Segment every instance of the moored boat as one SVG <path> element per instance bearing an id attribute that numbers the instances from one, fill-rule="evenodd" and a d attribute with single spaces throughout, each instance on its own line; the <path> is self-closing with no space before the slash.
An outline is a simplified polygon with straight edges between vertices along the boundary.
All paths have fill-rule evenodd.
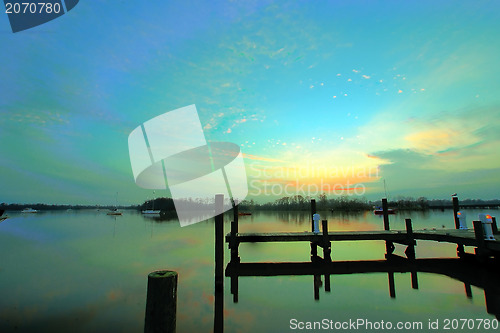
<path id="1" fill-rule="evenodd" d="M 34 209 L 30 208 L 26 208 L 21 211 L 23 213 L 37 213 L 38 211 Z"/>
<path id="2" fill-rule="evenodd" d="M 373 211 L 375 215 L 383 215 L 383 209 L 379 208 L 378 208 Z M 387 211 L 388 214 L 394 214 L 396 213 L 396 209 L 388 208 Z"/>
<path id="3" fill-rule="evenodd" d="M 122 212 L 118 211 L 116 208 L 112 210 L 107 213 L 107 215 L 122 215 Z"/>
<path id="4" fill-rule="evenodd" d="M 142 210 L 142 214 L 151 215 L 158 215 L 160 214 L 160 210 L 156 210 L 150 209 L 152 210 Z"/>

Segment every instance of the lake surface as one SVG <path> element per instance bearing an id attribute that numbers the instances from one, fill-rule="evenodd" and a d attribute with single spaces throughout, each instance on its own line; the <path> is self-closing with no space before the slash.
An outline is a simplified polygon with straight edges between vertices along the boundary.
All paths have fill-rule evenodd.
<path id="1" fill-rule="evenodd" d="M 143 332 L 148 272 L 161 269 L 176 270 L 179 274 L 177 320 L 177 332 L 211 332 L 214 324 L 214 228 L 212 220 L 181 228 L 177 221 L 157 221 L 133 211 L 124 211 L 124 216 L 108 216 L 105 211 L 85 210 L 27 214 L 7 212 L 10 218 L 0 223 L 0 249 L 2 256 L 0 263 L 0 332 Z M 229 278 L 224 279 L 224 332 L 291 332 L 290 323 L 321 321 L 325 319 L 341 322 L 360 319 L 375 322 L 423 322 L 423 331 L 437 331 L 428 329 L 428 322 L 439 320 L 440 332 L 446 319 L 495 319 L 486 309 L 484 290 L 472 286 L 472 299 L 466 296 L 463 283 L 445 276 L 418 272 L 418 290 L 412 289 L 410 273 L 396 273 L 394 277 L 396 297 L 390 298 L 387 273 L 331 275 L 331 292 L 320 291 L 320 300 L 314 300 L 313 276 L 239 277 L 239 302 L 233 304 Z M 240 232 L 310 231 L 309 213 L 305 212 L 257 212 L 250 216 L 240 216 Z M 247 244 L 240 244 L 241 262 L 288 261 L 310 261 L 310 247 L 308 243 L 279 243 Z M 368 242 L 344 242 L 332 244 L 332 260 L 383 260 L 385 252 L 384 241 Z M 404 218 L 412 218 L 414 229 L 433 228 L 454 228 L 452 210 L 421 212 L 405 212 L 391 217 L 391 229 L 405 229 Z M 320 212 L 322 219 L 328 219 L 329 230 L 383 230 L 383 219 L 368 212 L 357 214 L 339 214 Z M 417 258 L 456 257 L 456 245 L 418 241 L 416 249 Z M 467 210 L 469 228 L 479 211 L 499 215 L 497 210 Z M 225 233 L 229 232 L 230 213 L 225 218 Z M 403 255 L 404 247 L 397 244 L 395 254 Z M 225 263 L 229 262 L 229 252 L 225 243 Z"/>

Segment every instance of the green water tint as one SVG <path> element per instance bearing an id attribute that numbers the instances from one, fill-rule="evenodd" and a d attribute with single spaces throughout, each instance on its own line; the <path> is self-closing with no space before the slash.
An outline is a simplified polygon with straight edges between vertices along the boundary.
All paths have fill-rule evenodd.
<path id="1" fill-rule="evenodd" d="M 139 332 L 143 331 L 148 273 L 160 270 L 178 271 L 177 332 L 209 332 L 213 329 L 214 309 L 214 227 L 212 221 L 202 222 L 182 229 L 176 221 L 158 222 L 133 211 L 124 211 L 124 216 L 112 217 L 103 212 L 91 211 L 51 212 L 27 216 L 8 211 L 10 218 L 0 223 L 0 250 L 3 255 L 0 264 L 0 332 L 68 332 L 112 331 L 117 332 Z M 396 298 L 390 298 L 387 273 L 331 275 L 331 292 L 327 293 L 321 286 L 319 302 L 314 300 L 312 276 L 239 277 L 239 303 L 232 303 L 229 278 L 224 279 L 224 324 L 226 332 L 284 332 L 290 330 L 290 320 L 313 321 L 328 319 L 338 321 L 361 318 L 373 321 L 422 321 L 426 332 L 428 320 L 452 318 L 493 319 L 486 311 L 483 289 L 472 287 L 473 299 L 466 298 L 463 283 L 444 276 L 418 272 L 419 290 L 412 289 L 410 273 L 394 273 Z M 239 232 L 310 231 L 309 212 L 257 212 L 250 216 L 240 217 Z M 309 261 L 310 251 L 309 243 L 240 244 L 240 256 L 243 262 L 282 261 Z M 385 251 L 384 241 L 332 243 L 332 260 L 383 260 Z M 322 219 L 328 219 L 329 230 L 383 230 L 383 219 L 369 212 L 358 214 L 337 214 L 319 211 Z M 398 214 L 391 217 L 391 229 L 405 229 L 404 218 L 412 218 L 414 229 L 454 227 L 452 212 L 448 210 Z M 417 258 L 456 257 L 456 245 L 419 241 L 416 248 Z M 495 216 L 498 211 L 469 211 L 470 220 L 480 212 L 487 212 Z M 229 232 L 230 213 L 225 219 L 225 233 Z M 404 246 L 397 246 L 395 253 L 403 256 Z M 225 243 L 225 262 L 229 262 L 229 251 Z"/>

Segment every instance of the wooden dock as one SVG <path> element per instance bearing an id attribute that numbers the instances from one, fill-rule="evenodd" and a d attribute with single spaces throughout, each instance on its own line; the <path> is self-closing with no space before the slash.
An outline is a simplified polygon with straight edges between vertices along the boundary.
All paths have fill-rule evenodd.
<path id="1" fill-rule="evenodd" d="M 464 246 L 475 247 L 475 254 L 482 257 L 500 257 L 500 237 L 494 216 L 492 220 L 493 239 L 486 240 L 481 221 L 473 221 L 474 230 L 465 230 L 459 229 L 457 213 L 459 209 L 458 198 L 453 199 L 456 229 L 426 230 L 413 230 L 411 219 L 405 219 L 406 230 L 390 230 L 387 203 L 386 199 L 382 200 L 384 223 L 384 230 L 368 231 L 328 231 L 328 220 L 322 220 L 322 233 L 316 233 L 312 231 L 300 232 L 254 233 L 238 233 L 238 218 L 237 207 L 235 208 L 234 219 L 231 223 L 231 232 L 226 235 L 225 240 L 229 245 L 231 252 L 231 262 L 240 262 L 238 250 L 240 243 L 279 242 L 311 242 L 311 261 L 320 260 L 331 261 L 331 243 L 342 241 L 386 241 L 386 256 L 393 254 L 394 248 L 394 243 L 407 245 L 405 253 L 409 259 L 415 259 L 415 248 L 417 240 L 421 240 L 452 243 L 457 244 L 457 253 L 458 257 L 465 255 Z M 311 199 L 311 216 L 316 213 L 315 201 Z M 318 257 L 317 247 L 323 248 L 323 258 Z M 315 229 L 311 223 L 311 230 Z"/>
<path id="2" fill-rule="evenodd" d="M 396 243 L 407 245 L 412 242 L 418 240 L 423 240 L 452 243 L 459 245 L 476 247 L 483 246 L 490 251 L 500 252 L 500 235 L 494 235 L 496 241 L 490 240 L 485 240 L 484 243 L 476 238 L 475 230 L 462 230 L 448 229 L 446 230 L 415 230 L 412 235 L 405 231 L 400 230 L 360 231 L 344 231 L 328 232 L 326 235 L 322 234 L 315 234 L 311 232 L 295 232 L 273 233 L 238 233 L 233 236 L 230 232 L 226 236 L 226 242 L 235 244 L 242 243 L 271 242 L 316 242 L 318 245 L 325 240 L 332 242 L 345 241 L 368 241 L 372 240 L 389 241 Z"/>
<path id="3" fill-rule="evenodd" d="M 312 275 L 314 284 L 314 298 L 319 301 L 319 289 L 323 283 L 320 278 L 324 275 L 324 288 L 327 293 L 331 291 L 330 275 L 346 274 L 387 273 L 389 284 L 389 294 L 392 299 L 396 297 L 394 272 L 410 272 L 412 289 L 418 289 L 417 272 L 441 274 L 463 282 L 467 297 L 472 297 L 471 285 L 483 288 L 486 300 L 487 312 L 495 315 L 500 319 L 500 288 L 497 283 L 500 273 L 500 237 L 494 216 L 491 224 L 493 235 L 492 239 L 486 239 L 482 222 L 473 220 L 473 229 L 467 230 L 460 229 L 458 214 L 459 206 L 458 198 L 453 197 L 453 208 L 455 229 L 429 230 L 413 230 L 411 219 L 405 219 L 405 230 L 391 230 L 386 198 L 382 200 L 383 218 L 383 230 L 365 231 L 328 231 L 328 220 L 321 220 L 322 232 L 314 232 L 313 216 L 316 212 L 316 203 L 311 199 L 311 230 L 303 232 L 240 233 L 238 229 L 238 205 L 234 206 L 230 232 L 224 236 L 222 213 L 216 216 L 215 236 L 216 280 L 215 287 L 216 297 L 221 299 L 223 276 L 230 277 L 233 302 L 238 302 L 238 276 Z M 311 262 L 269 262 L 245 263 L 241 262 L 239 247 L 240 243 L 258 243 L 262 242 L 310 242 Z M 384 241 L 386 246 L 385 260 L 371 261 L 332 261 L 332 242 Z M 452 243 L 457 245 L 457 258 L 416 259 L 415 247 L 420 240 Z M 230 261 L 223 272 L 223 243 L 224 237 L 230 248 Z M 395 243 L 405 245 L 406 258 L 394 255 Z M 474 247 L 474 253 L 465 253 L 464 246 Z M 318 254 L 318 247 L 323 250 L 322 258 Z M 221 319 L 216 315 L 215 322 L 221 324 Z M 221 300 L 216 308 L 220 311 Z"/>

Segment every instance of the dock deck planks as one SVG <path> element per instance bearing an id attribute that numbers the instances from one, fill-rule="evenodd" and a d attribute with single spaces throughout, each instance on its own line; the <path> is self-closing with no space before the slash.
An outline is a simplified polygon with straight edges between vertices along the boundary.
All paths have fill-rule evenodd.
<path id="1" fill-rule="evenodd" d="M 398 243 L 407 244 L 410 238 L 406 230 L 380 230 L 376 231 L 337 231 L 329 232 L 327 237 L 329 241 L 366 241 L 373 240 L 390 241 Z M 275 233 L 236 233 L 235 240 L 240 243 L 273 242 L 320 242 L 324 240 L 324 234 L 315 234 L 311 232 L 279 232 Z M 411 238 L 418 240 L 424 240 L 453 243 L 466 246 L 478 246 L 474 231 L 470 230 L 445 229 L 441 230 L 414 230 Z M 485 243 L 487 248 L 494 251 L 500 251 L 500 235 L 495 235 L 495 240 L 486 240 Z M 231 233 L 226 234 L 226 242 L 230 242 L 231 238 Z"/>

